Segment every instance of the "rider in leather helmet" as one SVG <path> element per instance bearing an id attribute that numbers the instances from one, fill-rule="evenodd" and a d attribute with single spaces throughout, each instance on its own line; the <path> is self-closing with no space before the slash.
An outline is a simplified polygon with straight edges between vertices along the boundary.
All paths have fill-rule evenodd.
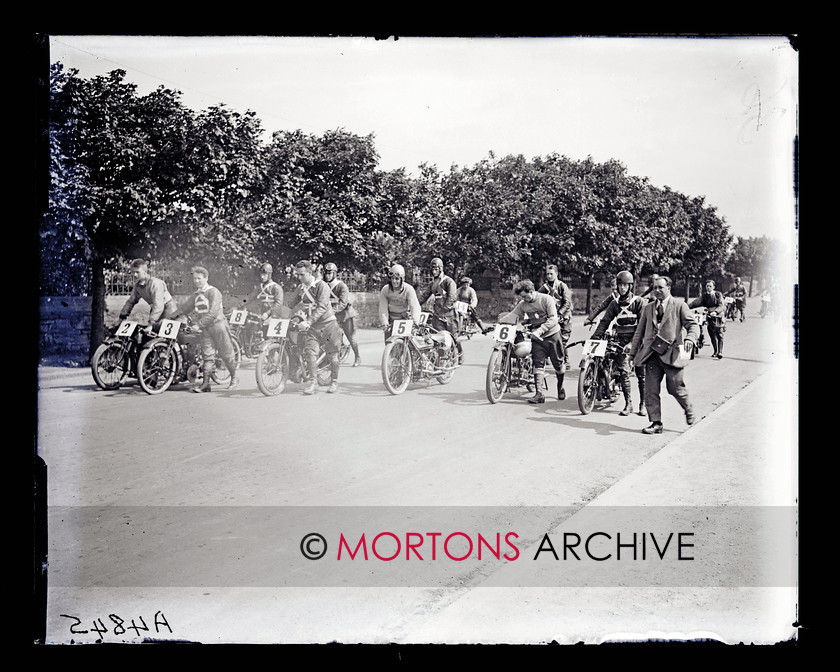
<path id="1" fill-rule="evenodd" d="M 616 360 L 620 373 L 621 386 L 626 405 L 619 415 L 626 416 L 633 412 L 630 378 L 631 360 L 626 351 L 635 333 L 645 300 L 634 294 L 634 277 L 629 271 L 623 270 L 616 275 L 616 286 L 619 296 L 609 304 L 592 337 L 594 339 L 602 339 L 611 322 L 615 321 L 614 329 L 619 343 L 625 346 L 625 351 L 619 354 Z M 639 415 L 644 415 L 646 411 L 644 400 L 645 368 L 637 365 L 635 369 L 640 397 Z"/>

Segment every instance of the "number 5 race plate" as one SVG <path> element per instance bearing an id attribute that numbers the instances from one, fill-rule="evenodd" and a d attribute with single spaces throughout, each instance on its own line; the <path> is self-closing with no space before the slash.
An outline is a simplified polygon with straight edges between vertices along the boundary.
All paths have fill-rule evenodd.
<path id="1" fill-rule="evenodd" d="M 413 321 L 409 319 L 410 320 L 394 320 L 392 328 L 391 336 L 406 336 L 410 334 L 413 325 Z"/>

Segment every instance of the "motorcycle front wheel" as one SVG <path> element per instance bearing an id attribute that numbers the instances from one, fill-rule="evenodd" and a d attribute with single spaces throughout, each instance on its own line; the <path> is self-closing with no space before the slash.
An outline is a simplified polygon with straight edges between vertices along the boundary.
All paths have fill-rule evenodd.
<path id="1" fill-rule="evenodd" d="M 594 407 L 597 395 L 598 375 L 598 367 L 596 359 L 587 359 L 582 367 L 578 381 L 578 404 L 580 412 L 585 415 L 591 413 Z"/>
<path id="2" fill-rule="evenodd" d="M 507 370 L 508 356 L 505 351 L 494 349 L 491 355 L 488 365 L 486 375 L 486 391 L 487 397 L 491 404 L 499 402 L 503 396 L 507 388 L 508 379 Z"/>
<path id="3" fill-rule="evenodd" d="M 381 369 L 383 382 L 388 392 L 394 395 L 400 394 L 406 390 L 411 379 L 412 373 L 412 359 L 406 340 L 400 339 L 386 344 L 382 357 Z"/>
<path id="4" fill-rule="evenodd" d="M 267 396 L 274 396 L 282 393 L 285 388 L 289 375 L 289 364 L 288 353 L 284 351 L 280 343 L 273 342 L 267 345 L 258 353 L 255 369 L 257 385 L 261 393 Z"/>
<path id="5" fill-rule="evenodd" d="M 110 343 L 103 343 L 96 350 L 91 360 L 91 369 L 94 380 L 98 387 L 104 390 L 113 390 L 119 388 L 128 376 L 130 370 L 129 351 L 123 343 L 118 341 Z"/>
<path id="6" fill-rule="evenodd" d="M 173 381 L 177 372 L 178 362 L 174 348 L 165 340 L 149 343 L 142 351 L 138 359 L 137 369 L 138 381 L 142 389 L 148 394 L 153 395 L 162 393 L 169 388 Z"/>

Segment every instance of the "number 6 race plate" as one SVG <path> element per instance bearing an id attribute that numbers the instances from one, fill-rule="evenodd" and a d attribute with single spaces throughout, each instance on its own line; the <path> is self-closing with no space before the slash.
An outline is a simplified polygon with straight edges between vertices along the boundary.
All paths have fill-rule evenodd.
<path id="1" fill-rule="evenodd" d="M 584 344 L 582 354 L 583 357 L 590 356 L 602 356 L 606 353 L 607 341 L 605 340 L 601 340 L 587 339 Z"/>
<path id="2" fill-rule="evenodd" d="M 270 318 L 268 324 L 267 333 L 268 337 L 278 337 L 282 338 L 286 337 L 289 325 L 291 320 L 286 318 Z"/>
<path id="3" fill-rule="evenodd" d="M 122 321 L 116 333 L 117 336 L 123 337 L 127 337 L 131 335 L 138 324 L 137 322 L 133 321 Z"/>
<path id="4" fill-rule="evenodd" d="M 180 328 L 181 322 L 169 319 L 162 319 L 159 329 L 158 334 L 161 337 L 172 339 L 176 338 Z"/>
<path id="5" fill-rule="evenodd" d="M 506 324 L 496 324 L 494 328 L 494 333 L 493 335 L 495 340 L 501 342 L 513 342 L 516 334 L 516 330 L 514 325 Z"/>

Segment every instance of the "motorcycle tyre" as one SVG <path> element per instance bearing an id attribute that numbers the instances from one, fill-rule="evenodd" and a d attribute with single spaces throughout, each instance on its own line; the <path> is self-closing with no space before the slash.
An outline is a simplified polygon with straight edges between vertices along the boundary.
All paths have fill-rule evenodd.
<path id="1" fill-rule="evenodd" d="M 507 377 L 506 373 L 508 356 L 504 351 L 500 350 L 494 349 L 491 354 L 486 373 L 486 394 L 489 401 L 492 404 L 498 403 L 502 398 L 507 388 Z"/>
<path id="2" fill-rule="evenodd" d="M 412 358 L 406 342 L 401 339 L 387 342 L 382 356 L 381 369 L 383 384 L 390 394 L 397 395 L 405 391 L 412 377 Z"/>
<path id="3" fill-rule="evenodd" d="M 230 374 L 225 363 L 220 357 L 216 357 L 214 370 L 211 376 L 212 381 L 217 384 L 222 384 L 230 380 Z M 236 366 L 235 371 L 239 369 L 242 358 L 242 347 L 238 338 L 232 335 L 231 340 L 234 353 L 234 358 Z"/>
<path id="4" fill-rule="evenodd" d="M 156 351 L 168 349 L 170 345 L 162 339 L 152 342 L 143 348 L 138 358 L 137 369 L 137 375 L 140 386 L 147 394 L 152 395 L 161 394 L 171 386 L 175 378 L 178 364 L 178 359 L 174 349 L 170 349 L 166 363 L 162 364 L 161 354 Z M 146 370 L 153 365 L 159 365 L 161 369 L 157 372 L 158 376 L 163 376 L 162 382 L 157 379 L 152 379 L 154 372 Z"/>
<path id="5" fill-rule="evenodd" d="M 454 358 L 455 366 L 460 366 L 463 361 L 463 351 L 460 341 L 455 340 L 452 347 L 442 361 L 450 365 Z M 437 377 L 437 381 L 442 385 L 448 384 L 452 379 L 456 370 L 454 368 Z"/>
<path id="6" fill-rule="evenodd" d="M 597 362 L 593 359 L 589 359 L 581 369 L 578 381 L 578 405 L 579 409 L 583 415 L 587 415 L 593 410 L 597 396 L 598 376 L 598 367 Z"/>
<path id="7" fill-rule="evenodd" d="M 104 390 L 111 390 L 118 389 L 123 383 L 129 374 L 130 366 L 128 349 L 121 342 L 113 342 L 111 343 L 104 343 L 97 347 L 91 360 L 91 369 L 92 375 L 97 386 Z M 115 376 L 109 377 L 102 376 L 104 372 L 99 372 L 100 364 L 106 361 L 106 354 L 114 359 L 110 360 L 112 363 L 120 360 L 115 359 L 118 357 L 122 360 L 122 369 Z M 113 354 L 108 354 L 112 349 L 116 352 Z"/>
<path id="8" fill-rule="evenodd" d="M 270 343 L 261 349 L 257 357 L 255 368 L 256 381 L 259 391 L 266 396 L 275 396 L 281 394 L 285 389 L 289 376 L 289 356 L 287 351 L 281 349 L 281 343 Z"/>

